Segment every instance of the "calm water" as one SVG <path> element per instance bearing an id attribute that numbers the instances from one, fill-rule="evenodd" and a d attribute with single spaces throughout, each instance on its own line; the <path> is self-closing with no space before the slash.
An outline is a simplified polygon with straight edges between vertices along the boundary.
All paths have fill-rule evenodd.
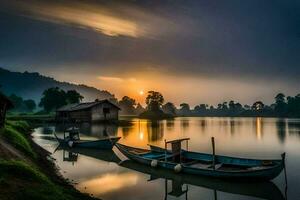
<path id="1" fill-rule="evenodd" d="M 300 119 L 252 118 L 177 118 L 173 120 L 166 120 L 153 122 L 145 120 L 132 119 L 134 125 L 130 127 L 122 127 L 82 124 L 81 128 L 82 138 L 101 138 L 107 134 L 122 136 L 121 143 L 139 147 L 147 148 L 147 144 L 153 144 L 163 146 L 165 138 L 167 140 L 185 137 L 190 137 L 189 150 L 211 153 L 210 137 L 214 136 L 216 141 L 216 153 L 224 155 L 257 158 L 279 158 L 282 152 L 287 152 L 287 159 L 286 163 L 288 187 L 285 194 L 285 178 L 283 173 L 271 182 L 264 184 L 243 184 L 225 183 L 209 179 L 175 175 L 155 170 L 128 162 L 124 156 L 115 148 L 111 151 L 102 151 L 90 150 L 70 152 L 62 149 L 56 149 L 58 145 L 51 132 L 55 130 L 58 134 L 62 134 L 62 127 L 41 127 L 36 129 L 34 135 L 35 141 L 53 154 L 63 176 L 73 181 L 76 187 L 81 191 L 106 200 L 127 200 L 180 199 L 220 199 L 224 200 L 281 199 L 300 199 L 300 192 L 299 188 L 300 182 Z M 121 166 L 117 164 L 122 160 Z"/>

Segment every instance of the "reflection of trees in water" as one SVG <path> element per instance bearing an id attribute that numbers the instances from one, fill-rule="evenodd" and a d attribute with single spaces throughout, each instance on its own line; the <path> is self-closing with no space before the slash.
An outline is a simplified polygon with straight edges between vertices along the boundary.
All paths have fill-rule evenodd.
<path id="1" fill-rule="evenodd" d="M 174 130 L 175 122 L 174 124 L 174 119 L 168 119 L 166 122 L 167 129 L 170 130 Z"/>
<path id="2" fill-rule="evenodd" d="M 288 128 L 289 134 L 298 135 L 300 138 L 300 121 L 288 121 Z"/>
<path id="3" fill-rule="evenodd" d="M 152 121 L 147 123 L 148 140 L 150 142 L 154 142 L 160 140 L 162 137 L 163 139 L 164 133 L 164 128 L 163 124 L 159 121 Z"/>
<path id="4" fill-rule="evenodd" d="M 189 125 L 189 120 L 185 119 L 181 120 L 181 126 L 183 130 L 184 128 L 184 130 L 188 129 Z"/>
<path id="5" fill-rule="evenodd" d="M 122 137 L 125 138 L 130 134 L 131 131 L 132 133 L 133 127 L 122 127 Z"/>
<path id="6" fill-rule="evenodd" d="M 231 118 L 229 122 L 230 124 L 230 133 L 233 134 L 235 133 L 235 128 L 236 124 L 235 120 Z"/>
<path id="7" fill-rule="evenodd" d="M 201 119 L 200 121 L 199 119 L 199 124 L 201 128 L 201 131 L 204 132 L 206 128 L 207 124 L 207 121 L 205 119 Z"/>
<path id="8" fill-rule="evenodd" d="M 283 143 L 285 141 L 286 135 L 286 128 L 287 124 L 285 120 L 283 119 L 278 119 L 276 122 L 277 135 L 279 140 Z"/>

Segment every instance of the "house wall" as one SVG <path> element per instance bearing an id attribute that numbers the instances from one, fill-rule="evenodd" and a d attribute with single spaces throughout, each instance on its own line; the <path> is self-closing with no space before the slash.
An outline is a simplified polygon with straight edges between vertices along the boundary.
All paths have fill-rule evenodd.
<path id="1" fill-rule="evenodd" d="M 70 112 L 62 111 L 56 113 L 56 120 L 59 121 L 75 121 L 77 120 L 83 122 L 87 122 L 91 121 L 91 111 L 89 110 L 82 110 L 78 111 L 74 111 Z"/>
<path id="2" fill-rule="evenodd" d="M 96 106 L 92 107 L 91 111 L 92 115 L 91 119 L 93 120 L 91 121 L 111 120 L 118 120 L 118 114 L 119 110 L 114 106 L 109 103 L 103 103 Z M 106 115 L 106 119 L 103 112 L 104 107 L 109 109 L 109 113 Z"/>
<path id="3" fill-rule="evenodd" d="M 89 110 L 81 110 L 79 111 L 73 111 L 69 113 L 69 117 L 71 121 L 75 120 L 73 121 L 78 120 L 82 122 L 87 122 L 91 121 L 91 111 Z"/>

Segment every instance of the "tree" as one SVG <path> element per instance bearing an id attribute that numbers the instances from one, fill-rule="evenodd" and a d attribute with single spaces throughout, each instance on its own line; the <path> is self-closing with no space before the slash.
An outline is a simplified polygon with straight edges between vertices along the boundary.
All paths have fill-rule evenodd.
<path id="1" fill-rule="evenodd" d="M 135 113 L 139 115 L 140 114 L 144 112 L 145 112 L 145 108 L 139 103 L 138 103 L 135 109 Z"/>
<path id="2" fill-rule="evenodd" d="M 180 104 L 181 109 L 180 107 L 180 110 L 181 114 L 186 115 L 190 114 L 190 108 L 189 104 L 185 103 L 184 103 Z"/>
<path id="3" fill-rule="evenodd" d="M 23 102 L 28 111 L 32 112 L 35 108 L 36 110 L 36 104 L 34 100 L 29 99 L 27 100 L 26 100 Z"/>
<path id="4" fill-rule="evenodd" d="M 260 101 L 255 101 L 257 102 L 253 103 L 252 108 L 251 106 L 252 110 L 261 112 L 263 110 L 264 106 L 264 104 Z"/>
<path id="5" fill-rule="evenodd" d="M 285 98 L 285 95 L 281 93 L 280 93 L 276 95 L 275 100 L 275 112 L 280 116 L 284 116 L 287 112 L 287 106 Z"/>
<path id="6" fill-rule="evenodd" d="M 148 96 L 146 98 L 147 109 L 152 111 L 156 111 L 160 110 L 162 105 L 164 102 L 164 98 L 162 94 L 158 92 L 154 91 L 148 91 Z"/>
<path id="7" fill-rule="evenodd" d="M 197 113 L 202 113 L 202 114 L 206 112 L 208 107 L 208 105 L 206 104 L 202 104 L 195 106 L 194 111 Z"/>
<path id="8" fill-rule="evenodd" d="M 57 87 L 53 87 L 55 88 L 50 88 L 45 90 L 43 93 L 43 95 L 39 104 L 39 106 L 44 108 L 45 111 L 49 112 L 54 110 L 67 104 L 65 91 L 62 90 Z"/>
<path id="9" fill-rule="evenodd" d="M 81 102 L 84 97 L 79 94 L 81 93 L 79 93 L 75 90 L 69 90 L 68 92 L 67 90 L 66 97 L 66 101 L 68 104 L 72 104 Z"/>
<path id="10" fill-rule="evenodd" d="M 121 109 L 121 112 L 124 114 L 134 114 L 135 112 L 135 108 L 134 106 L 136 105 L 136 101 L 134 99 L 127 96 L 125 96 L 119 101 L 119 105 Z"/>
<path id="11" fill-rule="evenodd" d="M 12 102 L 14 106 L 14 109 L 12 110 L 22 110 L 23 108 L 23 98 L 18 96 L 14 94 L 13 94 L 9 96 L 9 98 Z"/>
<path id="12" fill-rule="evenodd" d="M 163 112 L 174 116 L 176 115 L 176 108 L 174 104 L 170 102 L 168 102 L 162 106 L 162 108 Z"/>

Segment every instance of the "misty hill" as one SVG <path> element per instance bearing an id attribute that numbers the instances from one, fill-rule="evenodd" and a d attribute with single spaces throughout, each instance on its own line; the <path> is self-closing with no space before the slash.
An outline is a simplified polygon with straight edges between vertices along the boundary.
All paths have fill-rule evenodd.
<path id="1" fill-rule="evenodd" d="M 51 87 L 58 87 L 64 90 L 75 90 L 79 92 L 84 97 L 83 101 L 93 101 L 97 98 L 102 99 L 112 98 L 115 95 L 113 95 L 107 91 L 98 89 L 84 85 L 78 85 L 65 82 L 61 82 L 54 79 L 50 77 L 43 76 L 38 73 L 32 73 L 26 72 L 22 73 L 18 72 L 14 72 L 1 68 L 0 69 L 0 81 L 1 89 L 6 95 L 15 94 L 22 97 L 26 99 L 32 99 L 39 103 L 41 97 L 44 90 Z"/>

